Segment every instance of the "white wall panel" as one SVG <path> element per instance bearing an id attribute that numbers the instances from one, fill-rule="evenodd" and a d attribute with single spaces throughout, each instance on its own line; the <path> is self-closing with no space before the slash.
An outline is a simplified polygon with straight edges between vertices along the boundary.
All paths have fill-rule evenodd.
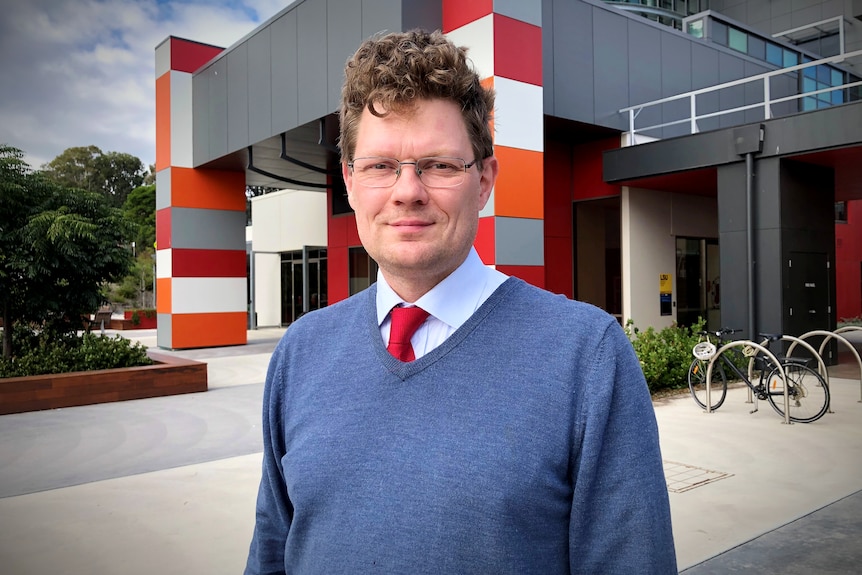
<path id="1" fill-rule="evenodd" d="M 176 314 L 193 313 L 244 312 L 248 310 L 246 278 L 172 278 L 172 313 Z"/>
<path id="2" fill-rule="evenodd" d="M 170 71 L 171 95 L 170 125 L 171 137 L 171 166 L 193 168 L 193 144 L 192 97 L 192 75 L 184 72 Z"/>
<path id="3" fill-rule="evenodd" d="M 283 252 L 299 250 L 304 246 L 327 246 L 327 215 L 326 196 L 323 192 L 284 190 L 252 199 L 253 249 L 257 252 Z"/>
<path id="4" fill-rule="evenodd" d="M 493 16 L 490 14 L 445 34 L 457 46 L 464 46 L 468 48 L 467 56 L 471 61 L 480 78 L 488 78 L 494 74 L 494 55 L 493 51 L 494 41 Z"/>
<path id="5" fill-rule="evenodd" d="M 280 256 L 276 254 L 255 254 L 255 310 L 257 314 L 257 325 L 261 327 L 276 326 L 281 326 L 281 269 Z"/>
<path id="6" fill-rule="evenodd" d="M 543 151 L 543 87 L 496 76 L 494 80 L 494 85 L 496 92 L 496 111 L 494 116 L 495 144 L 505 146 L 536 151 Z"/>
<path id="7" fill-rule="evenodd" d="M 156 278 L 170 278 L 172 275 L 172 249 L 162 249 L 156 251 Z"/>

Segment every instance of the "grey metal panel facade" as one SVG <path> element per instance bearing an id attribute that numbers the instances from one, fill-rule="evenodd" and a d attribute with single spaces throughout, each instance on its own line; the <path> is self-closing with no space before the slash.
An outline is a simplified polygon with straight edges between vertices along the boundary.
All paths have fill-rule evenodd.
<path id="1" fill-rule="evenodd" d="M 544 265 L 544 226 L 542 220 L 521 218 L 498 217 L 495 222 L 496 232 L 496 240 L 495 251 L 496 263 L 502 265 Z"/>
<path id="2" fill-rule="evenodd" d="M 546 0 L 545 4 L 550 7 L 544 10 L 551 13 L 543 29 L 543 77 L 545 114 L 594 124 L 595 77 L 596 67 L 594 60 L 593 23 L 594 8 L 590 5 L 579 1 L 567 2 L 556 0 Z"/>
<path id="3" fill-rule="evenodd" d="M 401 8 L 401 24 L 402 30 L 408 30 L 419 27 L 431 30 L 442 29 L 442 0 L 403 0 L 396 3 L 396 8 L 388 11 L 388 17 L 397 12 L 397 3 Z M 363 5 L 363 14 L 382 3 L 376 0 L 372 1 L 364 0 Z M 377 30 L 376 29 L 363 35 L 367 36 Z M 376 22 L 386 22 L 383 17 Z M 520 0 L 509 0 L 513 2 L 520 2 Z M 380 24 L 375 24 L 372 28 L 376 28 Z M 388 0 L 393 3 L 397 0 Z M 368 30 L 364 26 L 363 30 Z"/>
<path id="4" fill-rule="evenodd" d="M 207 70 L 203 72 L 195 75 L 192 77 L 193 135 L 193 158 L 209 158 L 209 82 L 213 71 Z"/>
<path id="5" fill-rule="evenodd" d="M 494 0 L 494 9 L 495 13 L 503 15 L 532 24 L 538 26 L 542 25 L 542 17 L 541 10 L 537 3 L 520 0 Z"/>
<path id="6" fill-rule="evenodd" d="M 695 90 L 719 84 L 719 73 L 718 69 L 719 53 L 712 48 L 701 43 L 693 43 L 691 49 L 692 58 L 691 73 L 691 89 Z M 696 97 L 696 108 L 699 114 L 708 114 L 719 110 L 719 93 L 711 92 Z M 719 117 L 702 119 L 698 121 L 698 127 L 700 131 L 713 130 L 719 128 Z"/>
<path id="7" fill-rule="evenodd" d="M 295 10 L 282 15 L 269 26 L 270 31 L 271 71 L 272 131 L 270 135 L 286 131 L 298 125 L 298 78 L 297 15 Z"/>
<path id="8" fill-rule="evenodd" d="M 661 46 L 661 31 L 656 28 L 648 27 L 634 27 L 629 31 L 628 50 L 628 60 L 629 78 L 628 95 L 630 100 L 639 101 L 653 101 L 663 97 L 662 80 L 665 62 L 653 52 L 656 46 Z M 658 124 L 662 122 L 662 108 L 655 107 L 648 110 L 644 110 L 638 120 L 645 125 Z M 687 76 L 676 71 L 676 75 Z"/>
<path id="9" fill-rule="evenodd" d="M 593 30 L 594 84 L 594 122 L 611 127 L 620 125 L 621 116 L 618 111 L 622 108 L 628 106 L 631 101 L 629 97 L 629 75 L 630 71 L 628 46 L 630 37 L 629 30 L 629 18 L 617 11 L 593 9 Z M 657 44 L 653 53 L 659 52 Z"/>
<path id="10" fill-rule="evenodd" d="M 340 0 L 304 0 L 293 4 L 251 35 L 236 44 L 197 72 L 193 80 L 194 116 L 194 165 L 199 166 L 337 111 L 345 62 L 363 39 L 377 32 L 398 30 L 416 27 L 439 28 L 442 23 L 441 0 L 363 0 L 359 2 L 344 2 Z"/>
<path id="11" fill-rule="evenodd" d="M 248 138 L 250 142 L 256 142 L 268 138 L 272 133 L 273 117 L 272 94 L 272 62 L 271 35 L 272 27 L 265 27 L 248 40 L 248 83 L 247 87 L 248 115 Z"/>
<path id="12" fill-rule="evenodd" d="M 245 236 L 246 215 L 244 211 L 237 211 L 183 208 L 173 207 L 171 213 L 171 247 L 178 248 L 220 250 L 245 250 L 246 241 Z"/>
<path id="13" fill-rule="evenodd" d="M 726 53 L 719 53 L 719 83 L 725 83 L 745 77 L 745 64 L 742 59 Z M 732 109 L 744 105 L 745 99 L 745 89 L 744 85 L 740 85 L 719 90 L 719 105 L 722 110 Z M 744 123 L 744 112 L 726 114 L 719 117 L 720 127 L 735 126 Z"/>
<path id="14" fill-rule="evenodd" d="M 543 5 L 543 60 L 544 110 L 546 115 L 622 130 L 628 129 L 628 120 L 618 109 L 762 73 L 772 69 L 766 64 L 722 46 L 705 42 L 673 29 L 593 0 L 544 0 Z M 698 96 L 696 104 L 698 113 L 708 113 L 755 103 L 762 99 L 762 85 L 749 84 Z M 684 101 L 662 105 L 660 120 L 656 110 L 642 110 L 637 122 L 640 127 L 687 118 L 690 105 Z M 762 108 L 698 121 L 701 132 L 763 119 Z M 789 95 L 797 91 L 795 79 L 783 77 L 772 78 L 772 98 Z M 688 133 L 686 124 L 657 131 L 649 136 L 667 138 Z M 795 101 L 773 106 L 773 116 L 795 113 L 798 108 Z M 660 94 L 655 96 L 657 81 Z"/>
<path id="15" fill-rule="evenodd" d="M 207 104 L 208 112 L 207 118 L 208 128 L 207 139 L 208 143 L 207 152 L 209 158 L 218 158 L 228 153 L 228 140 L 227 133 L 228 129 L 227 114 L 227 70 L 226 59 L 222 58 L 213 62 L 203 73 L 209 75 L 209 81 L 207 86 L 208 98 Z M 193 138 L 198 138 L 196 133 Z"/>
<path id="16" fill-rule="evenodd" d="M 662 73 L 661 97 L 667 97 L 687 92 L 692 90 L 692 46 L 689 40 L 674 33 L 669 30 L 662 30 L 660 41 L 660 53 Z M 663 122 L 677 121 L 689 117 L 690 103 L 684 99 L 662 105 L 661 109 Z M 663 137 L 670 137 L 690 133 L 690 127 L 684 124 L 667 127 L 663 132 Z"/>
<path id="17" fill-rule="evenodd" d="M 327 32 L 329 36 L 327 50 L 327 69 L 331 71 L 343 70 L 345 62 L 356 49 L 364 38 L 361 27 L 356 24 L 361 22 L 362 6 L 361 2 L 340 3 L 338 9 L 330 9 L 327 14 Z M 337 76 L 330 74 L 327 93 L 326 104 L 328 109 L 325 113 L 334 111 L 339 107 L 342 81 L 343 75 Z"/>
<path id="18" fill-rule="evenodd" d="M 327 4 L 325 0 L 303 2 L 297 6 L 297 33 L 299 53 L 297 82 L 299 86 L 298 115 L 300 121 L 322 117 L 333 110 L 328 98 L 327 65 Z"/>
<path id="19" fill-rule="evenodd" d="M 228 53 L 226 58 L 227 72 L 227 148 L 232 150 L 244 147 L 249 142 L 249 102 L 248 93 L 249 89 L 248 64 L 248 43 L 243 43 Z"/>

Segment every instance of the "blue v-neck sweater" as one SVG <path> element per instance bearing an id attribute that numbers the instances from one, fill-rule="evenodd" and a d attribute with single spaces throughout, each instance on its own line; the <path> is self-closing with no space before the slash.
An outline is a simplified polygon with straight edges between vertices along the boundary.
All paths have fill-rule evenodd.
<path id="1" fill-rule="evenodd" d="M 653 409 L 643 375 L 630 342 L 614 319 L 595 307 L 556 296 L 511 277 L 441 346 L 414 362 L 402 364 L 387 353 L 376 319 L 374 286 L 346 300 L 304 316 L 287 330 L 272 357 L 264 393 L 263 422 L 264 440 L 263 471 L 247 573 L 357 574 L 364 573 L 445 574 L 676 573 L 668 500 Z"/>

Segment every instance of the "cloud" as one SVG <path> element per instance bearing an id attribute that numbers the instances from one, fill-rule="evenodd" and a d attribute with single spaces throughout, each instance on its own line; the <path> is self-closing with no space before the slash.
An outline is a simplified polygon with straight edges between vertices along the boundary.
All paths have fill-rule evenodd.
<path id="1" fill-rule="evenodd" d="M 228 47 L 285 7 L 286 1 L 258 0 L 0 0 L 0 75 L 0 142 L 22 149 L 30 166 L 36 169 L 70 147 L 96 145 L 105 152 L 113 151 L 133 154 L 149 165 L 155 162 L 155 47 L 171 35 L 220 46 Z"/>

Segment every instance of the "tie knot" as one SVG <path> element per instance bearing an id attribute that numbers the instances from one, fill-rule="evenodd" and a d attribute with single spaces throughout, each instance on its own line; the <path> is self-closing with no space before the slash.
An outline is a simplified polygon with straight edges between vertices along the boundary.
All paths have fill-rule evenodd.
<path id="1" fill-rule="evenodd" d="M 412 361 L 416 358 L 411 344 L 411 340 L 416 331 L 430 314 L 426 311 L 416 306 L 412 307 L 394 307 L 390 314 L 391 319 L 389 343 L 387 348 L 393 356 L 402 361 Z"/>

